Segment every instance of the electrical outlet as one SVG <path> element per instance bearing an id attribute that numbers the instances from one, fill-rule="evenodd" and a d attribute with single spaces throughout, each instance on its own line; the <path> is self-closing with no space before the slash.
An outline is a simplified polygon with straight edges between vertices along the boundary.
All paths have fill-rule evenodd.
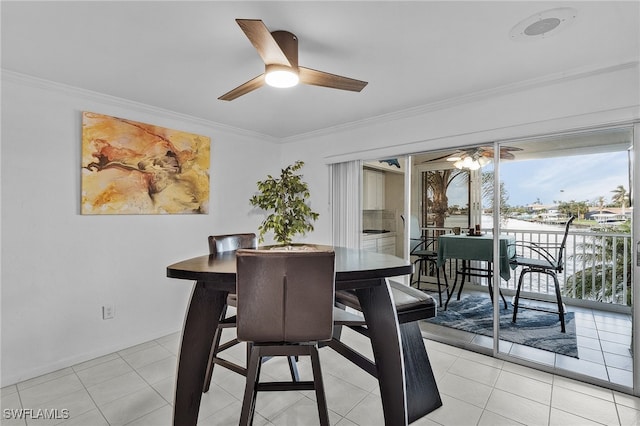
<path id="1" fill-rule="evenodd" d="M 115 317 L 115 310 L 114 305 L 106 305 L 102 306 L 102 314 L 103 320 L 112 319 Z"/>

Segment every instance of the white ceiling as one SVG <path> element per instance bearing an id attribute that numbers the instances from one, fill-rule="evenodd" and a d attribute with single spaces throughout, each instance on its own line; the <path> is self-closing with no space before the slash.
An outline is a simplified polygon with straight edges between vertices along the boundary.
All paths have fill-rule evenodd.
<path id="1" fill-rule="evenodd" d="M 576 2 L 498 1 L 321 2 L 317 1 L 282 2 L 154 1 L 128 2 L 57 2 L 1 1 L 2 69 L 17 72 L 174 111 L 229 126 L 262 134 L 276 140 L 292 140 L 298 135 L 436 103 L 461 96 L 638 61 L 640 49 L 639 2 L 605 1 Z M 220 95 L 263 72 L 263 62 L 236 23 L 235 18 L 262 19 L 270 30 L 287 30 L 299 36 L 299 65 L 367 81 L 369 85 L 360 93 L 309 86 L 281 89 L 265 87 L 230 102 L 216 100 Z M 545 39 L 513 41 L 508 32 L 521 21 L 537 13 L 559 7 L 574 7 L 578 17 L 563 31 Z"/>

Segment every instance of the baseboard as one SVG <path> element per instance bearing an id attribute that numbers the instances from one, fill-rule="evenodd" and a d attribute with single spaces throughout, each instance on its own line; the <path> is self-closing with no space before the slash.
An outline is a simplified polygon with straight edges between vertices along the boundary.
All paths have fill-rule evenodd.
<path id="1" fill-rule="evenodd" d="M 81 354 L 76 355 L 51 363 L 28 370 L 17 373 L 2 374 L 0 387 L 5 387 L 66 368 L 128 348 L 134 346 L 166 336 L 181 331 L 175 329 L 151 334 L 144 338 L 126 339 L 119 343 L 97 349 Z"/>

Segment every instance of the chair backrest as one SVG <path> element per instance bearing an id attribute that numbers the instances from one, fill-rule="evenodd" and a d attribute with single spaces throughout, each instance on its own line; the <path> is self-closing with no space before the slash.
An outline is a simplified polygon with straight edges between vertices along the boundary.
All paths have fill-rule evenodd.
<path id="1" fill-rule="evenodd" d="M 575 220 L 576 216 L 571 216 L 567 222 L 566 222 L 564 235 L 560 246 L 558 251 L 557 258 L 557 268 L 558 272 L 561 272 L 563 268 L 563 253 L 565 249 L 568 234 L 571 223 Z"/>
<path id="2" fill-rule="evenodd" d="M 335 253 L 331 251 L 297 251 L 249 250 L 239 249 L 237 253 L 237 336 L 240 341 L 280 343 L 285 342 L 310 342 L 330 340 L 333 332 L 333 310 L 335 294 Z"/>
<path id="3" fill-rule="evenodd" d="M 208 237 L 209 249 L 210 254 L 222 253 L 223 252 L 234 251 L 240 249 L 254 249 L 258 247 L 258 241 L 255 233 L 242 233 L 240 234 L 214 235 Z"/>
<path id="4" fill-rule="evenodd" d="M 410 252 L 413 252 L 416 248 L 418 246 L 422 243 L 422 232 L 420 226 L 419 221 L 417 217 L 411 214 L 410 219 L 409 228 L 410 248 Z M 402 214 L 401 216 L 402 220 L 406 223 L 405 218 Z"/>

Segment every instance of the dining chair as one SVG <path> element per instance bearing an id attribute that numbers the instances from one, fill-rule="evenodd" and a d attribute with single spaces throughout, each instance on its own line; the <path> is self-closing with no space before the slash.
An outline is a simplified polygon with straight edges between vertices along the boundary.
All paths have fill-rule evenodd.
<path id="1" fill-rule="evenodd" d="M 219 364 L 240 374 L 246 374 L 246 368 L 243 367 L 219 356 L 221 352 L 230 348 L 240 343 L 237 338 L 232 339 L 220 345 L 221 338 L 224 328 L 236 328 L 236 315 L 226 318 L 228 306 L 237 307 L 237 298 L 235 294 L 229 294 L 227 297 L 227 302 L 221 314 L 218 327 L 216 330 L 208 361 L 206 376 L 203 388 L 203 392 L 208 392 L 210 385 L 215 364 Z M 258 245 L 258 240 L 255 233 L 240 233 L 238 234 L 212 235 L 208 237 L 209 249 L 209 254 L 214 255 L 221 253 L 235 251 L 239 249 L 257 249 Z"/>
<path id="2" fill-rule="evenodd" d="M 335 253 L 331 251 L 296 251 L 250 250 L 239 249 L 236 254 L 237 270 L 237 340 L 248 342 L 251 348 L 241 414 L 239 425 L 252 425 L 256 399 L 258 391 L 269 391 L 314 390 L 321 426 L 329 425 L 328 412 L 318 351 L 318 342 L 331 340 L 333 332 L 333 316 L 335 288 Z M 313 381 L 294 381 L 260 382 L 260 373 L 263 357 L 274 357 L 310 356 L 313 375 Z"/>
<path id="3" fill-rule="evenodd" d="M 439 306 L 443 307 L 442 294 L 443 290 L 448 295 L 448 282 L 445 280 L 444 290 L 440 278 L 439 269 L 437 265 L 437 250 L 435 246 L 437 239 L 432 237 L 425 237 L 422 233 L 419 222 L 417 217 L 412 215 L 410 218 L 410 257 L 417 258 L 413 261 L 414 271 L 411 275 L 410 280 L 412 287 L 415 283 L 417 290 L 422 290 L 421 286 L 422 280 L 422 272 L 427 270 L 427 266 L 431 267 L 436 276 L 437 286 L 437 290 L 439 298 Z M 417 271 L 417 280 L 413 280 L 414 275 Z M 405 220 L 403 215 L 401 215 L 403 222 Z"/>
<path id="4" fill-rule="evenodd" d="M 557 313 L 559 316 L 562 334 L 566 331 L 565 320 L 565 313 L 566 309 L 562 300 L 561 291 L 557 275 L 563 271 L 563 255 L 566 245 L 567 238 L 570 226 L 576 217 L 572 216 L 566 221 L 563 237 L 560 244 L 552 244 L 524 241 L 518 241 L 515 243 L 516 249 L 516 256 L 509 262 L 515 267 L 523 267 L 518 280 L 516 293 L 513 302 L 513 312 L 512 323 L 516 322 L 518 310 L 520 307 L 553 313 Z M 542 306 L 532 305 L 520 306 L 521 294 L 522 287 L 525 275 L 531 273 L 545 274 L 552 277 L 554 282 L 555 292 L 557 307 L 557 311 L 549 310 Z"/>

